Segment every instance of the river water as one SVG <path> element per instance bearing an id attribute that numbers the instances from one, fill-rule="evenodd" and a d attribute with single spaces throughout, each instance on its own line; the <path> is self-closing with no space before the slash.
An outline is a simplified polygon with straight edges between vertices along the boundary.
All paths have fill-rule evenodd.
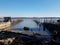
<path id="1" fill-rule="evenodd" d="M 27 27 L 30 29 L 28 30 L 33 32 L 34 31 L 39 33 L 43 35 L 50 35 L 51 34 L 46 28 L 45 32 L 43 29 L 43 25 L 38 26 L 32 19 L 24 19 L 23 21 L 12 28 L 12 29 L 17 30 L 22 30 L 20 31 L 25 30 L 22 28 Z"/>

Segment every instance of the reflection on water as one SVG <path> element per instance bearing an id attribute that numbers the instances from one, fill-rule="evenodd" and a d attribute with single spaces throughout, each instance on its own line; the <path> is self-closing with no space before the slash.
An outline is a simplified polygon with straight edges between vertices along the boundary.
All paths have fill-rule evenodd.
<path id="1" fill-rule="evenodd" d="M 37 24 L 32 20 L 30 19 L 26 19 L 24 20 L 20 23 L 13 27 L 16 28 L 18 27 L 19 28 L 27 27 L 32 28 L 37 28 Z"/>
<path id="2" fill-rule="evenodd" d="M 43 35 L 50 35 L 50 32 L 46 29 L 47 30 L 43 31 L 43 25 L 42 24 L 38 27 L 37 25 L 33 20 L 29 19 L 24 19 L 23 21 L 12 28 L 12 29 L 17 30 L 25 30 L 22 28 L 27 27 L 29 28 L 29 31 L 41 33 L 39 34 Z"/>
<path id="3" fill-rule="evenodd" d="M 38 26 L 37 25 L 33 20 L 29 19 L 24 19 L 23 21 L 12 28 L 12 29 L 23 30 L 24 27 L 29 27 L 30 30 L 36 30 L 34 31 L 38 30 Z"/>

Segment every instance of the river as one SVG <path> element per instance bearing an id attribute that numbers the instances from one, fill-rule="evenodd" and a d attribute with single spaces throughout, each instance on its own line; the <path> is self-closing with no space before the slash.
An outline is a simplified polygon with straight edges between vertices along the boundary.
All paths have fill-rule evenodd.
<path id="1" fill-rule="evenodd" d="M 31 19 L 24 19 L 23 21 L 12 28 L 14 30 L 25 30 L 22 28 L 27 27 L 29 28 L 29 31 L 34 31 L 39 33 L 43 35 L 50 35 L 51 34 L 46 28 L 45 32 L 43 29 L 43 25 L 39 26 Z"/>

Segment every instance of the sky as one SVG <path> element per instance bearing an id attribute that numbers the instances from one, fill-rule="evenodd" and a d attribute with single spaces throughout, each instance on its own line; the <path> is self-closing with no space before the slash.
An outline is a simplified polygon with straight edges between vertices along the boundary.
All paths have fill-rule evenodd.
<path id="1" fill-rule="evenodd" d="M 0 17 L 8 16 L 15 17 L 60 17 L 60 0 L 0 0 Z"/>

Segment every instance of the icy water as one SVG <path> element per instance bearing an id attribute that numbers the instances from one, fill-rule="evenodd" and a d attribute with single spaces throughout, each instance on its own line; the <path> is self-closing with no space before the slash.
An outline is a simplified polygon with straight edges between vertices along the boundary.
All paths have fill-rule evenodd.
<path id="1" fill-rule="evenodd" d="M 29 19 L 26 19 L 24 20 L 20 23 L 13 27 L 12 29 L 17 30 L 23 30 L 24 27 L 29 27 L 29 31 L 35 32 L 33 31 L 40 33 L 42 35 L 51 35 L 51 33 L 46 29 L 44 32 L 43 29 L 43 25 L 42 25 L 39 27 L 33 20 Z"/>

